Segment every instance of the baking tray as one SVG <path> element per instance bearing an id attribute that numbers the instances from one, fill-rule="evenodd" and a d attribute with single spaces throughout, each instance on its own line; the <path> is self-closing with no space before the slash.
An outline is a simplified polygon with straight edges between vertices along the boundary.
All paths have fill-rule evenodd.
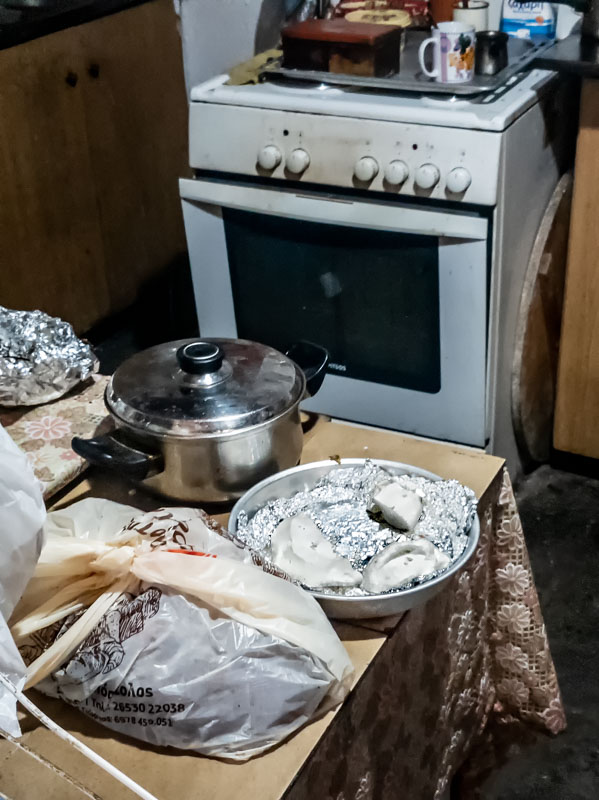
<path id="1" fill-rule="evenodd" d="M 370 89 L 395 93 L 414 92 L 427 94 L 432 93 L 469 96 L 496 91 L 513 76 L 524 69 L 543 52 L 554 44 L 553 40 L 543 39 L 532 41 L 509 37 L 508 46 L 508 66 L 493 76 L 475 76 L 471 82 L 464 84 L 457 83 L 443 84 L 425 76 L 421 71 L 418 59 L 418 50 L 421 43 L 431 34 L 427 31 L 405 31 L 405 43 L 400 60 L 400 73 L 387 77 L 368 77 L 316 71 L 287 69 L 281 65 L 281 60 L 274 61 L 263 68 L 260 74 L 262 80 L 282 79 L 364 89 Z"/>

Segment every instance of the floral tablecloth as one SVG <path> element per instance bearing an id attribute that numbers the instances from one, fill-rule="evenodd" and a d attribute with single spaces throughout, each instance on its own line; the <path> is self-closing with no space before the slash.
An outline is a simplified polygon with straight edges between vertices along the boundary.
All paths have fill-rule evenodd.
<path id="1" fill-rule="evenodd" d="M 105 376 L 94 376 L 90 381 L 54 402 L 34 407 L 4 408 L 0 406 L 0 422 L 15 441 L 26 454 L 33 467 L 35 473 L 44 486 L 44 495 L 47 499 L 64 487 L 86 468 L 87 463 L 71 450 L 72 436 L 90 437 L 111 427 L 111 421 L 107 416 L 103 400 L 104 390 L 109 379 Z"/>
<path id="2" fill-rule="evenodd" d="M 456 575 L 447 588 L 423 606 L 406 613 L 348 700 L 286 795 L 287 800 L 311 800 L 316 796 L 330 800 L 395 800 L 401 798 L 436 800 L 442 796 L 452 778 L 457 775 L 452 797 L 477 798 L 480 781 L 501 757 L 502 730 L 510 729 L 509 742 L 520 732 L 534 729 L 554 734 L 565 728 L 565 716 L 520 521 L 507 470 L 502 471 L 480 507 L 481 537 L 479 546 L 468 567 Z"/>

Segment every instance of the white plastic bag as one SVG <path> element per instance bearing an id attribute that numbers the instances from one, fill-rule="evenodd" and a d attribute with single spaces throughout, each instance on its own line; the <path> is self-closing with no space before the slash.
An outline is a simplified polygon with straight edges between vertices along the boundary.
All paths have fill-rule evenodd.
<path id="1" fill-rule="evenodd" d="M 194 509 L 164 509 L 140 516 L 118 531 L 132 510 L 90 499 L 49 517 L 48 540 L 32 580 L 16 613 L 12 631 L 30 663 L 27 684 L 66 700 L 110 727 L 154 744 L 193 749 L 204 754 L 244 760 L 274 745 L 305 723 L 320 708 L 338 703 L 347 693 L 353 669 L 342 644 L 316 601 L 300 588 L 253 565 L 250 554 L 209 527 L 206 516 Z M 101 514 L 101 524 L 93 531 L 93 519 Z"/>
<path id="2" fill-rule="evenodd" d="M 22 690 L 25 682 L 26 668 L 14 642 L 4 618 L 0 615 L 0 674 L 7 683 L 0 681 L 0 731 L 15 737 L 22 735 L 18 721 L 16 703 L 16 693 Z"/>
<path id="3" fill-rule="evenodd" d="M 18 689 L 22 688 L 25 678 L 25 667 L 12 639 L 6 623 L 32 574 L 42 546 L 45 511 L 41 485 L 36 479 L 26 457 L 0 425 L 0 673 Z M 14 695 L 0 682 L 0 730 L 14 736 L 20 735 L 16 712 L 16 700 Z"/>
<path id="4" fill-rule="evenodd" d="M 43 526 L 46 515 L 41 485 L 35 477 L 27 458 L 13 441 L 5 430 L 0 425 L 0 614 L 7 621 L 32 574 L 43 544 Z"/>

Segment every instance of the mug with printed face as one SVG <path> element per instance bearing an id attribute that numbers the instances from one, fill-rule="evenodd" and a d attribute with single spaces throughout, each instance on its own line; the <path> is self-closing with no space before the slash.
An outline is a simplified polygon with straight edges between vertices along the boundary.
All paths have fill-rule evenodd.
<path id="1" fill-rule="evenodd" d="M 440 22 L 432 31 L 432 36 L 424 41 L 420 46 L 418 55 L 421 69 L 424 75 L 443 83 L 465 83 L 472 80 L 474 72 L 475 34 L 474 26 L 460 22 Z M 424 58 L 426 49 L 433 44 L 433 69 L 431 70 L 426 66 Z"/>

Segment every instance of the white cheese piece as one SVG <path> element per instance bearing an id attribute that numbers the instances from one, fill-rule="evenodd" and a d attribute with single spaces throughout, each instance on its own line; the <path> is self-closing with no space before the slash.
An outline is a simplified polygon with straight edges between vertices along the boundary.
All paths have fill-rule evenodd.
<path id="1" fill-rule="evenodd" d="M 422 500 L 417 494 L 404 488 L 394 481 L 383 484 L 375 489 L 372 499 L 373 506 L 380 510 L 386 522 L 390 525 L 401 530 L 408 531 L 413 529 L 417 523 L 422 512 Z"/>
<path id="2" fill-rule="evenodd" d="M 284 571 L 291 577 L 314 589 L 331 586 L 344 587 L 358 586 L 362 580 L 361 573 L 353 569 L 349 561 L 335 553 L 331 544 L 323 535 L 310 517 L 304 514 L 299 514 L 281 522 L 274 531 L 271 540 L 272 559 L 275 565 Z"/>
<path id="3" fill-rule="evenodd" d="M 364 571 L 362 588 L 369 592 L 377 594 L 403 586 L 418 577 L 423 576 L 444 568 L 449 565 L 450 559 L 445 553 L 423 537 L 415 537 L 409 542 L 393 543 L 385 548 L 370 560 Z"/>

